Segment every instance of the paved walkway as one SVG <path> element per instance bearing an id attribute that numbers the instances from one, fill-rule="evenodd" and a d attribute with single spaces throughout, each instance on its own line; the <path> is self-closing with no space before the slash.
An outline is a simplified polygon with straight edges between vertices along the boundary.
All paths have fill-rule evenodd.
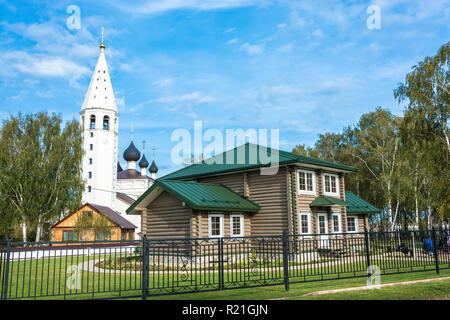
<path id="1" fill-rule="evenodd" d="M 318 295 L 338 293 L 343 292 L 356 291 L 365 290 L 378 289 L 386 287 L 390 287 L 400 285 L 405 285 L 417 283 L 424 283 L 442 280 L 450 280 L 450 277 L 440 277 L 442 278 L 437 278 L 421 280 L 410 281 L 402 282 L 388 283 L 379 285 L 367 286 L 347 288 L 331 290 L 318 291 L 306 294 L 298 297 L 316 296 Z M 281 298 L 270 299 L 272 300 L 282 300 L 295 298 L 297 297 L 285 297 Z"/>

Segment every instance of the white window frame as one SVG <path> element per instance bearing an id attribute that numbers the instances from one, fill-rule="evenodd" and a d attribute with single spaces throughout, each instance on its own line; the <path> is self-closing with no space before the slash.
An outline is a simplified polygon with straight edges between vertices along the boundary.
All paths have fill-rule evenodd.
<path id="1" fill-rule="evenodd" d="M 306 210 L 302 210 L 299 212 L 298 219 L 298 226 L 299 230 L 298 230 L 300 235 L 310 235 L 306 237 L 311 237 L 312 232 L 311 213 L 311 212 Z M 302 223 L 301 217 L 302 215 L 306 215 L 307 217 L 308 225 L 308 229 L 307 233 L 302 232 L 302 226 L 301 221 Z"/>
<path id="2" fill-rule="evenodd" d="M 358 233 L 359 231 L 359 221 L 358 216 L 354 215 L 349 215 L 351 216 L 347 216 L 347 232 L 350 233 Z M 350 218 L 354 218 L 355 220 L 355 231 L 350 231 L 348 228 L 348 219 Z"/>
<path id="3" fill-rule="evenodd" d="M 323 191 L 325 195 L 335 196 L 339 196 L 340 195 L 339 184 L 339 175 L 330 173 L 323 173 Z M 336 191 L 335 193 L 330 191 L 330 192 L 326 192 L 325 176 L 332 176 L 336 178 Z M 331 191 L 331 179 L 330 181 L 330 189 Z"/>
<path id="4" fill-rule="evenodd" d="M 222 214 L 209 214 L 208 217 L 208 232 L 209 238 L 219 238 L 224 237 L 224 215 Z M 211 218 L 214 217 L 219 217 L 220 219 L 220 235 L 212 235 L 212 223 Z"/>
<path id="5" fill-rule="evenodd" d="M 297 182 L 298 194 L 316 195 L 316 175 L 314 171 L 308 170 L 298 169 L 297 172 Z M 306 175 L 307 173 L 311 173 L 312 175 L 312 191 L 306 190 L 301 190 L 300 187 L 300 173 L 305 173 L 305 184 L 306 182 Z"/>
<path id="6" fill-rule="evenodd" d="M 244 235 L 244 215 L 240 214 L 231 214 L 230 217 L 230 236 L 233 237 L 243 237 Z M 233 234 L 234 226 L 234 217 L 236 217 L 240 218 L 240 234 Z"/>
<path id="7" fill-rule="evenodd" d="M 331 218 L 332 226 L 332 232 L 335 233 L 342 233 L 342 213 L 338 211 L 333 211 L 332 214 L 332 220 Z M 338 224 L 339 230 L 337 231 L 335 231 L 334 226 L 334 222 L 333 218 L 336 217 L 338 217 Z"/>

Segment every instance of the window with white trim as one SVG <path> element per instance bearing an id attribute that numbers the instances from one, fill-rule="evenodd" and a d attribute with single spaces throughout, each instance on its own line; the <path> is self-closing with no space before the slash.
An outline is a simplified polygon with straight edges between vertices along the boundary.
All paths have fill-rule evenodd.
<path id="1" fill-rule="evenodd" d="M 230 215 L 230 235 L 233 237 L 243 237 L 244 235 L 244 216 L 240 214 L 234 214 Z"/>
<path id="2" fill-rule="evenodd" d="M 311 234 L 311 213 L 308 211 L 300 211 L 299 216 L 299 233 L 302 234 Z"/>
<path id="3" fill-rule="evenodd" d="M 209 217 L 209 222 L 208 226 L 209 232 L 209 237 L 213 238 L 216 237 L 223 237 L 224 235 L 224 218 L 223 214 L 210 214 Z"/>
<path id="4" fill-rule="evenodd" d="M 315 195 L 316 190 L 315 185 L 315 172 L 313 171 L 302 170 L 298 170 L 298 193 L 301 194 L 310 194 Z"/>
<path id="5" fill-rule="evenodd" d="M 333 233 L 340 233 L 342 232 L 341 213 L 342 212 L 332 212 L 332 227 Z"/>
<path id="6" fill-rule="evenodd" d="M 347 232 L 351 233 L 355 233 L 358 232 L 358 217 L 356 216 L 347 216 Z"/>
<path id="7" fill-rule="evenodd" d="M 324 190 L 324 194 L 327 195 L 335 195 L 339 196 L 339 176 L 335 174 L 324 173 L 323 176 Z"/>

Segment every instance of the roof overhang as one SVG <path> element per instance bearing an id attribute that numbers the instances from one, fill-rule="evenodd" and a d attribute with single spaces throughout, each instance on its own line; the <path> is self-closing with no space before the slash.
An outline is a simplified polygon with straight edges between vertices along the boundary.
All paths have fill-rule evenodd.
<path id="1" fill-rule="evenodd" d="M 159 186 L 155 183 L 145 192 L 126 210 L 126 214 L 133 215 L 138 215 L 142 213 L 143 211 L 147 210 L 147 206 L 151 204 L 151 203 L 165 190 Z"/>
<path id="2" fill-rule="evenodd" d="M 330 172 L 343 173 L 355 173 L 356 171 L 341 169 L 330 167 L 320 166 L 311 164 L 303 163 L 296 162 L 295 165 L 296 167 L 300 167 L 314 169 L 326 171 Z"/>
<path id="3" fill-rule="evenodd" d="M 321 195 L 317 197 L 310 203 L 310 207 L 323 207 L 342 206 L 347 206 L 351 205 L 347 202 L 330 196 Z"/>
<path id="4" fill-rule="evenodd" d="M 158 180 L 126 210 L 126 214 L 139 214 L 145 211 L 152 202 L 164 191 L 181 201 L 193 210 L 204 211 L 239 212 L 259 212 L 260 206 L 249 199 L 245 198 L 226 187 L 222 185 L 198 183 L 194 182 L 188 182 L 169 180 Z M 205 198 L 198 199 L 199 193 Z"/>

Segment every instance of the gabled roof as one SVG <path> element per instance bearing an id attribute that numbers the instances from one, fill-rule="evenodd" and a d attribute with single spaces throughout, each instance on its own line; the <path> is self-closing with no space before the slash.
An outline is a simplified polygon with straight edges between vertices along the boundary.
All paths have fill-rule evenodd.
<path id="1" fill-rule="evenodd" d="M 90 207 L 99 213 L 103 214 L 104 215 L 111 221 L 123 229 L 136 229 L 137 227 L 129 221 L 116 212 L 112 209 L 108 207 L 96 204 L 88 203 L 86 203 L 73 212 L 62 219 L 51 227 L 52 228 L 56 227 L 59 224 L 65 220 L 85 206 L 89 206 Z"/>
<path id="2" fill-rule="evenodd" d="M 133 204 L 135 200 L 131 197 L 123 193 L 117 192 L 116 194 L 116 198 L 117 198 L 121 200 L 129 205 Z"/>
<path id="3" fill-rule="evenodd" d="M 310 207 L 326 207 L 338 205 L 339 206 L 347 206 L 350 204 L 345 201 L 329 196 L 323 195 L 321 195 L 317 197 L 310 203 Z"/>
<path id="4" fill-rule="evenodd" d="M 347 208 L 346 211 L 347 213 L 358 214 L 378 213 L 380 210 L 374 206 L 364 200 L 353 193 L 349 191 L 345 191 L 346 201 L 350 204 Z"/>
<path id="5" fill-rule="evenodd" d="M 99 212 L 103 214 L 108 217 L 111 221 L 115 223 L 124 229 L 134 229 L 138 227 L 136 226 L 116 212 L 112 209 L 108 207 L 95 204 L 87 203 L 89 205 Z"/>
<path id="6" fill-rule="evenodd" d="M 162 180 L 158 179 L 131 207 L 127 209 L 127 214 L 131 213 L 141 201 L 159 187 L 178 199 L 184 202 L 193 209 L 198 210 L 244 212 L 255 212 L 259 210 L 260 206 L 248 199 L 242 197 L 230 189 L 222 185 L 180 181 Z"/>
<path id="7" fill-rule="evenodd" d="M 278 152 L 279 165 L 299 163 L 322 167 L 326 167 L 346 171 L 357 172 L 356 168 L 349 166 L 309 157 L 275 149 L 254 144 L 248 143 L 203 161 L 178 170 L 163 177 L 160 179 L 181 179 L 190 178 L 233 171 L 237 171 L 270 166 L 267 160 L 261 159 L 260 155 L 269 157 Z"/>

